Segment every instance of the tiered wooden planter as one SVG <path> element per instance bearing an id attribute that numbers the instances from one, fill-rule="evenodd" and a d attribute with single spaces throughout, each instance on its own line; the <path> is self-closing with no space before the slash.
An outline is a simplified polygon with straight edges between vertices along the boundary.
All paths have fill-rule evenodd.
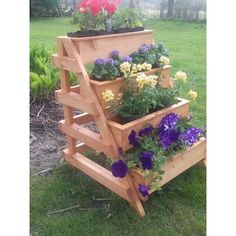
<path id="1" fill-rule="evenodd" d="M 118 155 L 118 147 L 122 147 L 126 151 L 131 147 L 128 142 L 128 136 L 131 130 L 139 130 L 144 124 L 149 123 L 154 125 L 158 125 L 163 116 L 171 112 L 174 112 L 182 116 L 187 116 L 189 109 L 189 101 L 181 99 L 179 103 L 136 120 L 123 125 L 119 124 L 115 117 L 111 117 L 106 114 L 107 109 L 100 96 L 104 89 L 112 89 L 114 93 L 119 93 L 122 85 L 123 78 L 112 81 L 99 83 L 90 79 L 85 69 L 85 65 L 94 62 L 96 58 L 106 58 L 110 56 L 111 51 L 115 49 L 119 50 L 122 57 L 128 55 L 137 49 L 145 43 L 149 44 L 153 43 L 152 30 L 144 30 L 146 31 L 109 35 L 81 38 L 57 37 L 57 54 L 53 55 L 53 64 L 60 69 L 60 73 L 61 89 L 55 92 L 56 99 L 63 104 L 64 114 L 65 119 L 60 122 L 60 130 L 67 135 L 68 147 L 64 152 L 66 161 L 100 183 L 126 200 L 133 206 L 140 216 L 146 215 L 140 200 L 145 200 L 140 195 L 137 188 L 139 183 L 145 182 L 142 172 L 139 170 L 130 171 L 125 178 L 120 179 L 113 176 L 111 172 L 83 155 L 86 150 L 92 149 L 102 152 L 109 158 L 116 158 Z M 205 142 L 199 142 L 185 152 L 179 154 L 164 165 L 165 174 L 163 178 L 162 185 L 181 173 L 198 162 L 205 160 L 205 155 L 206 151 Z M 69 71 L 76 72 L 79 84 L 78 86 L 71 86 L 69 82 Z M 95 133 L 82 125 L 93 120 L 97 125 L 99 133 Z M 165 78 L 168 84 L 163 86 L 167 86 L 171 83 L 170 78 L 170 66 L 168 66 L 161 71 L 165 73 Z M 83 111 L 81 115 L 73 115 L 76 109 Z M 78 139 L 81 144 L 76 144 Z M 156 70 L 149 72 L 153 74 Z"/>

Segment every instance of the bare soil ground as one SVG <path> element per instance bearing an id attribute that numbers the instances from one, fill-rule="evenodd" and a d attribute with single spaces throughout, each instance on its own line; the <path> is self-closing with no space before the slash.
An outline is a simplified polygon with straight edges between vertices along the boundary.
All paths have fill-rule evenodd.
<path id="1" fill-rule="evenodd" d="M 30 169 L 32 174 L 43 173 L 47 173 L 51 171 L 63 158 L 62 150 L 66 148 L 66 139 L 65 135 L 61 133 L 58 127 L 58 121 L 63 120 L 63 112 L 62 105 L 60 104 L 52 98 L 48 101 L 46 101 L 35 103 L 35 102 L 30 105 Z M 97 127 L 94 122 L 90 122 L 84 125 L 84 126 L 89 128 L 91 130 L 98 133 Z M 82 112 L 78 110 L 73 113 L 76 115 Z"/>

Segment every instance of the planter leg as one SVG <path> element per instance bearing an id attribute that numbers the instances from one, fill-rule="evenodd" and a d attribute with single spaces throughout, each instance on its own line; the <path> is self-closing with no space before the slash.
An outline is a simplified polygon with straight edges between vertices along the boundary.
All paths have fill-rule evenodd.
<path id="1" fill-rule="evenodd" d="M 126 178 L 129 184 L 130 190 L 129 189 L 129 194 L 131 201 L 129 202 L 130 204 L 141 217 L 144 217 L 145 216 L 145 212 L 138 195 L 136 191 L 130 176 L 130 174 L 127 174 Z"/>
<path id="2" fill-rule="evenodd" d="M 199 165 L 206 168 L 207 166 L 207 161 L 205 157 L 204 159 L 199 162 Z"/>

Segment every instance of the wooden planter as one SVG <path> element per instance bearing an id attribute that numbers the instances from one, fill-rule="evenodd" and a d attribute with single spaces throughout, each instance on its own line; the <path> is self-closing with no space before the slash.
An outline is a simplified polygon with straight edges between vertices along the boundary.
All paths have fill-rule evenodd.
<path id="1" fill-rule="evenodd" d="M 157 126 L 165 115 L 171 112 L 173 112 L 181 116 L 185 117 L 189 115 L 189 101 L 184 99 L 179 99 L 180 101 L 179 103 L 150 114 L 142 118 L 130 122 L 123 125 L 117 122 L 117 117 L 115 117 L 111 120 L 107 121 L 107 123 L 110 128 L 113 135 L 119 147 L 120 147 L 125 151 L 126 151 L 132 147 L 129 143 L 128 137 L 131 131 L 134 130 L 137 132 L 146 124 L 150 124 L 154 126 Z"/>
<path id="2" fill-rule="evenodd" d="M 57 38 L 57 54 L 53 54 L 53 64 L 60 69 L 60 81 L 61 89 L 55 92 L 56 98 L 63 106 L 65 120 L 60 121 L 60 128 L 67 138 L 67 149 L 64 150 L 64 157 L 66 161 L 83 172 L 127 201 L 136 211 L 139 215 L 143 217 L 145 213 L 137 191 L 137 183 L 144 181 L 143 176 L 137 172 L 128 173 L 124 178 L 120 179 L 113 176 L 111 172 L 83 155 L 84 151 L 92 149 L 104 153 L 107 157 L 117 159 L 118 153 L 118 147 L 122 147 L 124 151 L 129 150 L 128 136 L 133 129 L 138 131 L 143 127 L 146 122 L 156 126 L 167 113 L 174 112 L 182 116 L 187 116 L 189 108 L 189 101 L 183 99 L 177 104 L 153 113 L 124 125 L 119 124 L 115 117 L 109 120 L 100 97 L 103 88 L 96 92 L 96 83 L 91 81 L 85 67 L 86 64 L 93 63 L 96 58 L 109 58 L 112 50 L 119 50 L 121 58 L 128 55 L 144 44 L 152 44 L 154 41 L 152 35 L 153 31 L 149 30 L 144 31 L 82 38 L 73 38 L 62 36 Z M 165 167 L 166 173 L 162 184 L 173 178 L 186 169 L 205 157 L 201 148 L 201 144 L 196 144 L 184 153 L 172 159 Z M 74 87 L 70 85 L 69 71 L 76 73 L 79 85 Z M 98 132 L 91 131 L 85 124 L 92 121 L 97 125 Z M 119 87 L 116 83 L 122 83 L 118 80 L 113 82 L 114 88 L 109 83 L 108 88 L 114 90 Z M 164 70 L 169 78 L 170 66 Z M 77 115 L 73 112 L 78 109 L 84 113 Z M 172 84 L 170 80 L 166 87 Z"/>
<path id="3" fill-rule="evenodd" d="M 115 80 L 109 81 L 104 81 L 100 82 L 95 80 L 91 80 L 90 78 L 90 83 L 94 90 L 96 94 L 100 104 L 102 107 L 104 109 L 110 105 L 109 103 L 104 101 L 102 98 L 102 92 L 106 91 L 108 89 L 112 90 L 115 96 L 115 100 L 116 99 L 118 94 L 122 92 L 122 88 L 123 88 L 125 83 L 125 79 L 121 77 Z M 159 73 L 159 83 L 161 87 L 166 88 L 170 87 L 170 73 L 171 67 L 170 65 L 166 65 L 166 66 L 158 68 L 155 68 L 149 71 L 143 72 L 147 75 L 151 75 L 157 73 Z"/>
<path id="4" fill-rule="evenodd" d="M 163 178 L 160 184 L 162 186 L 173 179 L 180 174 L 189 168 L 196 164 L 205 159 L 206 155 L 206 141 L 199 141 L 182 153 L 180 153 L 171 158 L 163 167 L 162 170 L 165 171 Z M 140 169 L 136 168 L 138 169 L 132 169 L 130 172 L 132 177 L 134 181 L 135 186 L 139 195 L 140 199 L 144 200 L 144 201 L 148 199 L 148 197 L 144 197 L 140 194 L 138 190 L 139 184 L 144 184 L 148 186 L 150 186 L 152 179 L 151 177 L 147 178 L 145 178 L 143 173 Z M 151 189 L 149 193 L 153 192 Z"/>

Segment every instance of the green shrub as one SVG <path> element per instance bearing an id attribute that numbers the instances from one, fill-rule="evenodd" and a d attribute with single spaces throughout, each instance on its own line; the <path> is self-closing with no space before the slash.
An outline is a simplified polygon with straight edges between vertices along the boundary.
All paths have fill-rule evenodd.
<path id="1" fill-rule="evenodd" d="M 48 49 L 43 45 L 33 45 L 30 49 L 30 92 L 31 98 L 35 101 L 37 101 L 45 99 L 49 99 L 52 94 L 53 94 L 54 90 L 59 88 L 59 70 L 52 65 L 51 60 L 52 51 Z M 76 75 L 72 73 L 70 73 L 70 84 L 75 85 L 77 81 Z"/>

